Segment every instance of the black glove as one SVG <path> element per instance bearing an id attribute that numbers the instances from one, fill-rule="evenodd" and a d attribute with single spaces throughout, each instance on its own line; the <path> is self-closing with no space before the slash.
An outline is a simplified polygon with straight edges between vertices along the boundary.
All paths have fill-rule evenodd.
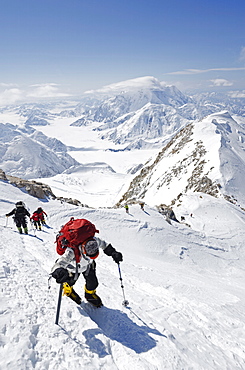
<path id="1" fill-rule="evenodd" d="M 68 279 L 69 281 L 69 275 L 68 270 L 67 270 L 63 268 L 58 268 L 51 274 L 53 278 L 55 278 L 57 283 L 62 283 L 67 282 Z"/>
<path id="2" fill-rule="evenodd" d="M 104 249 L 104 253 L 109 256 L 112 256 L 113 259 L 117 264 L 123 260 L 123 258 L 122 253 L 116 251 L 116 250 L 111 244 L 107 244 L 109 245 Z"/>
<path id="3" fill-rule="evenodd" d="M 119 264 L 119 262 L 123 261 L 123 257 L 121 252 L 118 252 L 116 251 L 112 253 L 112 257 L 114 261 L 118 264 Z"/>

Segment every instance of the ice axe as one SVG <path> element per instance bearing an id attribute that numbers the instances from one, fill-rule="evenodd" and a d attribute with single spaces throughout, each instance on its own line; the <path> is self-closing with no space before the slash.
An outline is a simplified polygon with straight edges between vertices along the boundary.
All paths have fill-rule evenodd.
<path id="1" fill-rule="evenodd" d="M 60 309 L 61 305 L 62 293 L 63 289 L 63 285 L 61 282 L 60 286 L 58 300 L 57 308 L 56 317 L 55 324 L 58 325 L 59 319 Z"/>
<path id="2" fill-rule="evenodd" d="M 124 287 L 122 281 L 121 271 L 120 268 L 120 264 L 118 263 L 119 278 L 121 282 L 121 286 L 123 294 L 124 301 L 123 299 L 122 305 L 126 307 L 127 306 L 129 305 L 129 301 L 125 299 Z"/>

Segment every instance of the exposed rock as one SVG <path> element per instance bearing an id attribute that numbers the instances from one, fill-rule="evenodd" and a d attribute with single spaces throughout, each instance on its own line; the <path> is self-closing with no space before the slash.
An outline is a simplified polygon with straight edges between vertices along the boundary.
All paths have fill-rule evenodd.
<path id="1" fill-rule="evenodd" d="M 6 175 L 4 171 L 0 168 L 0 181 L 6 181 L 10 184 L 26 191 L 30 195 L 40 199 L 45 199 L 49 197 L 59 200 L 63 203 L 64 202 L 78 206 L 87 207 L 89 206 L 82 204 L 79 200 L 70 198 L 58 197 L 56 197 L 53 193 L 51 188 L 47 185 L 40 182 L 27 180 L 12 176 Z"/>
<path id="2" fill-rule="evenodd" d="M 52 197 L 54 200 L 56 197 L 49 186 L 40 182 L 26 180 L 21 178 L 8 175 L 5 174 L 3 170 L 0 170 L 0 180 L 8 181 L 11 184 L 19 188 L 23 189 L 29 194 L 40 199 L 44 199 L 48 197 Z"/>
<path id="3" fill-rule="evenodd" d="M 86 207 L 90 207 L 88 205 L 82 204 L 79 200 L 70 198 L 58 197 L 55 198 L 60 201 L 61 201 L 62 204 L 64 202 L 78 206 Z"/>
<path id="4" fill-rule="evenodd" d="M 7 181 L 7 178 L 5 173 L 1 168 L 0 170 L 0 180 Z"/>
<path id="5" fill-rule="evenodd" d="M 174 212 L 171 207 L 167 206 L 163 204 L 162 204 L 158 206 L 157 207 L 158 211 L 166 217 L 166 221 L 170 223 L 171 225 L 171 221 L 169 220 L 172 220 L 176 222 L 179 222 L 176 217 Z"/>

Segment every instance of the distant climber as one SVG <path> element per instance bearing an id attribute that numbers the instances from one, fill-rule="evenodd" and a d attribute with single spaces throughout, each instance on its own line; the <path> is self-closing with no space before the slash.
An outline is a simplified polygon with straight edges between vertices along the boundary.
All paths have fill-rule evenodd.
<path id="1" fill-rule="evenodd" d="M 36 212 L 39 214 L 40 220 L 42 224 L 42 225 L 46 225 L 46 223 L 44 215 L 47 217 L 47 213 L 40 207 L 38 208 L 37 208 Z"/>
<path id="2" fill-rule="evenodd" d="M 126 213 L 129 213 L 129 208 L 128 204 L 125 204 L 124 209 L 125 207 Z"/>
<path id="3" fill-rule="evenodd" d="M 38 228 L 41 232 L 42 227 L 41 229 L 41 220 L 40 215 L 36 210 L 30 218 L 31 222 L 33 222 L 34 225 L 37 230 Z"/>
<path id="4" fill-rule="evenodd" d="M 144 204 L 144 202 L 140 202 L 139 204 L 142 210 L 144 211 L 145 202 Z"/>
<path id="5" fill-rule="evenodd" d="M 20 201 L 19 201 L 14 205 L 16 206 L 10 213 L 6 214 L 6 217 L 12 216 L 13 214 L 13 219 L 20 234 L 22 234 L 23 233 L 22 228 L 23 228 L 25 234 L 28 234 L 28 232 L 26 216 L 30 217 L 30 214 L 26 208 L 24 202 Z"/>

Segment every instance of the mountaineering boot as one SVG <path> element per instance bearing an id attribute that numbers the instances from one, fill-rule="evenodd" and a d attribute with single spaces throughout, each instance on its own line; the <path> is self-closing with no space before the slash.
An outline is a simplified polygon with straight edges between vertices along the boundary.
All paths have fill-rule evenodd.
<path id="1" fill-rule="evenodd" d="M 79 305 L 81 304 L 81 299 L 79 295 L 74 291 L 73 287 L 72 287 L 67 283 L 63 283 L 63 295 L 65 295 L 72 299 L 74 301 Z"/>
<path id="2" fill-rule="evenodd" d="M 40 225 L 39 228 L 40 232 L 42 230 Z"/>
<path id="3" fill-rule="evenodd" d="M 28 234 L 28 228 L 26 226 L 24 229 L 25 234 Z"/>
<path id="4" fill-rule="evenodd" d="M 85 296 L 86 300 L 94 306 L 98 308 L 99 307 L 103 306 L 101 299 L 96 293 L 96 290 L 87 290 L 85 286 Z"/>
<path id="5" fill-rule="evenodd" d="M 22 233 L 22 228 L 21 227 L 17 227 L 18 230 L 21 235 Z"/>

